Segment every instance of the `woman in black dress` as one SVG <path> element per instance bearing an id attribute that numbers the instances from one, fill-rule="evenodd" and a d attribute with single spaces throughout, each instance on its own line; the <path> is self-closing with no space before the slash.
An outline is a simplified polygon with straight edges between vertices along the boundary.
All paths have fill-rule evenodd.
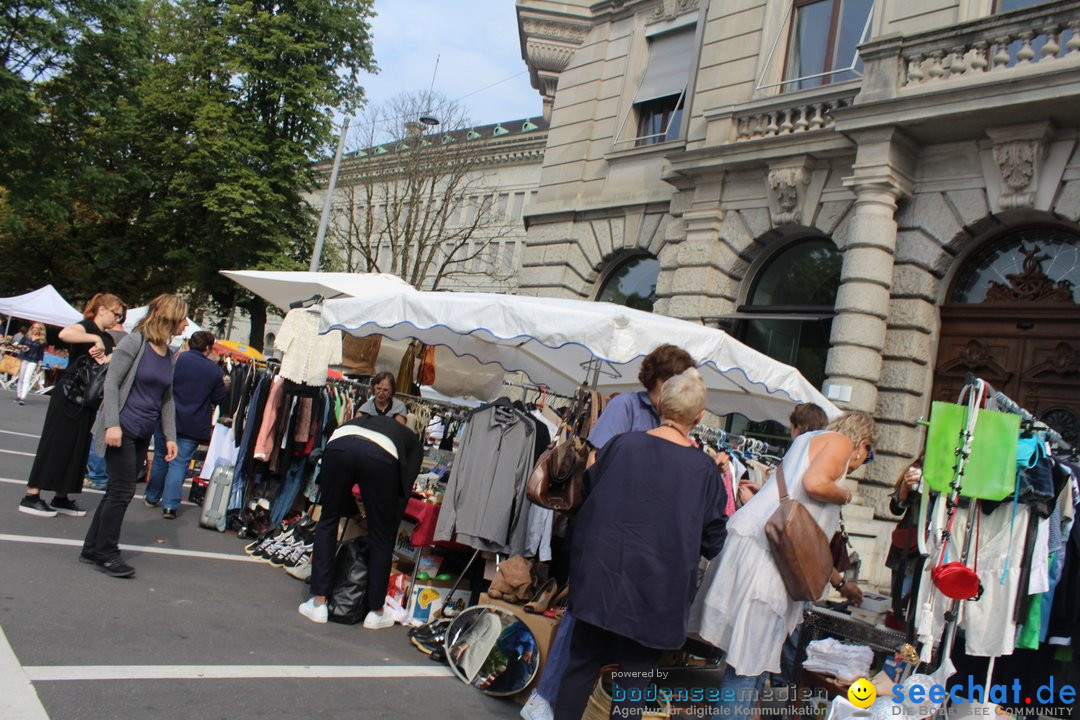
<path id="1" fill-rule="evenodd" d="M 99 363 L 109 362 L 114 345 L 112 337 L 106 332 L 123 313 L 123 304 L 117 296 L 99 292 L 86 305 L 83 320 L 62 329 L 58 337 L 70 347 L 66 372 L 52 393 L 25 495 L 19 506 L 20 512 L 43 517 L 55 517 L 58 513 L 78 517 L 86 514 L 68 495 L 81 492 L 92 427 L 97 408 L 86 408 L 68 403 L 61 388 L 77 366 L 80 357 L 88 355 Z M 55 492 L 51 505 L 40 496 L 43 489 Z"/>

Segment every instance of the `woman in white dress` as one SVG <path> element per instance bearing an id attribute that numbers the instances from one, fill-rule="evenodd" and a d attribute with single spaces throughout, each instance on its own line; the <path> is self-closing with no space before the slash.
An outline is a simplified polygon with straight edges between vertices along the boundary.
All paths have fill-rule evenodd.
<path id="1" fill-rule="evenodd" d="M 780 504 L 774 475 L 763 488 L 727 521 L 728 538 L 722 552 L 710 565 L 691 609 L 691 632 L 725 651 L 727 666 L 722 684 L 721 702 L 740 705 L 748 712 L 767 674 L 780 672 L 782 644 L 802 618 L 805 603 L 791 600 L 774 563 L 764 530 L 767 521 Z M 790 497 L 802 503 L 830 538 L 838 526 L 840 506 L 851 501 L 852 491 L 843 485 L 848 473 L 872 460 L 879 430 L 870 414 L 851 410 L 836 420 L 826 430 L 799 434 L 783 459 L 783 470 Z M 834 571 L 831 584 L 856 605 L 862 593 Z"/>

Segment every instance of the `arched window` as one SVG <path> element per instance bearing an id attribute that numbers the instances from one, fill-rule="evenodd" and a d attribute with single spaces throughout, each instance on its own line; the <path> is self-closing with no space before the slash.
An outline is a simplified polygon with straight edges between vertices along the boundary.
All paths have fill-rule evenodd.
<path id="1" fill-rule="evenodd" d="M 949 302 L 959 304 L 999 303 L 1006 302 L 1070 302 L 1080 304 L 1080 237 L 1064 229 L 1049 227 L 1031 227 L 1008 233 L 984 246 L 966 263 L 955 278 Z"/>
<path id="2" fill-rule="evenodd" d="M 651 312 L 656 300 L 656 287 L 660 269 L 659 260 L 647 255 L 638 255 L 625 260 L 612 269 L 604 281 L 595 300 L 627 306 L 635 309 Z"/>
<path id="3" fill-rule="evenodd" d="M 814 386 L 821 387 L 825 378 L 825 365 L 835 301 L 840 281 L 842 256 L 828 238 L 810 238 L 792 244 L 771 258 L 755 278 L 747 304 L 739 308 L 742 321 L 739 335 L 744 342 L 767 355 L 797 368 Z"/>

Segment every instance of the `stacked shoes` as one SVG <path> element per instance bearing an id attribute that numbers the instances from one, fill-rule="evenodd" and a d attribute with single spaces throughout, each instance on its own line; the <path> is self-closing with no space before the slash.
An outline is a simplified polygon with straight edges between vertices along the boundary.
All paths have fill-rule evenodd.
<path id="1" fill-rule="evenodd" d="M 264 560 L 273 567 L 282 567 L 292 576 L 305 581 L 310 575 L 310 562 L 313 545 L 315 524 L 308 517 L 290 524 L 278 526 L 261 536 L 245 547 L 245 552 L 251 556 Z"/>

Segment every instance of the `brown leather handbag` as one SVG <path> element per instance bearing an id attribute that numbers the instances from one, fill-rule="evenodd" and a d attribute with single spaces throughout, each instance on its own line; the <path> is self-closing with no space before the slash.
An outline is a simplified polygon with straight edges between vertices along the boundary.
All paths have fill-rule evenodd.
<path id="1" fill-rule="evenodd" d="M 790 598 L 796 601 L 815 601 L 821 597 L 828 583 L 833 569 L 832 554 L 829 540 L 821 528 L 803 505 L 789 496 L 782 468 L 778 467 L 776 473 L 779 495 L 779 507 L 765 524 L 765 533 L 771 549 L 774 561 Z"/>
<path id="2" fill-rule="evenodd" d="M 583 501 L 583 478 L 590 448 L 584 439 L 574 436 L 561 443 L 552 443 L 540 456 L 527 483 L 527 496 L 533 503 L 549 509 L 565 511 L 577 508 Z"/>

